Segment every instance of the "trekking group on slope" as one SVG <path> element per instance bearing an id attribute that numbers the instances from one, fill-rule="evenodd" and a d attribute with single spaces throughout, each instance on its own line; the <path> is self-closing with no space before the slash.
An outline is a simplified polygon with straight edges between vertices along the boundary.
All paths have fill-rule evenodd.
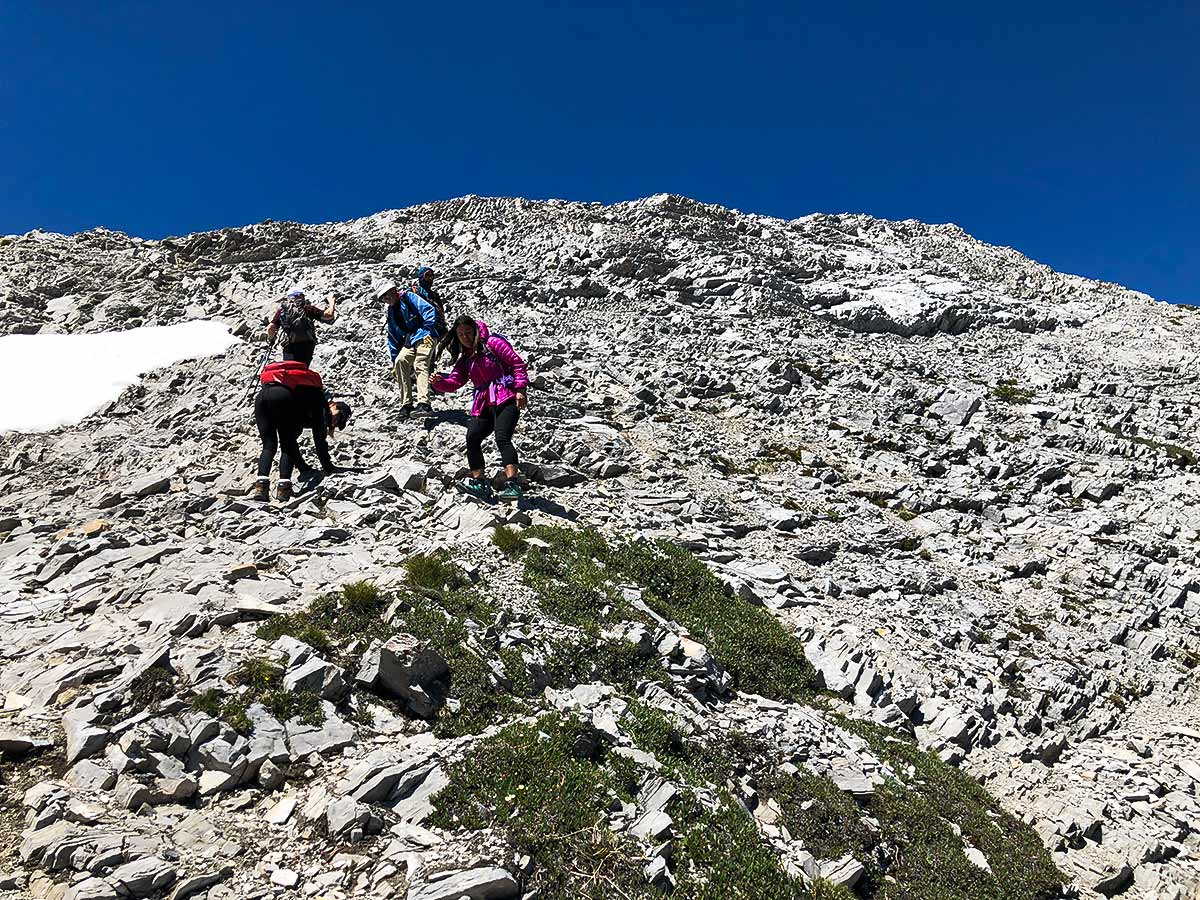
<path id="1" fill-rule="evenodd" d="M 419 267 L 416 282 L 404 290 L 389 280 L 375 283 L 371 299 L 385 304 L 384 327 L 393 375 L 400 391 L 400 418 L 431 415 L 430 391 L 448 395 L 470 382 L 473 386 L 466 437 L 467 462 L 470 473 L 460 488 L 469 495 L 486 502 L 493 499 L 492 483 L 486 476 L 483 441 L 493 434 L 504 465 L 505 483 L 496 500 L 515 501 L 523 496 L 518 457 L 512 438 L 521 412 L 527 405 L 527 365 L 505 337 L 492 332 L 484 322 L 462 314 L 447 326 L 447 304 L 434 287 L 435 273 L 428 266 Z M 335 299 L 330 295 L 326 309 L 310 304 L 302 290 L 294 287 L 280 303 L 266 331 L 270 341 L 281 340 L 284 361 L 266 364 L 259 378 L 261 386 L 255 400 L 255 419 L 262 445 L 252 500 L 268 501 L 270 468 L 277 451 L 281 449 L 276 499 L 285 502 L 293 498 L 292 473 L 297 470 L 305 481 L 319 477 L 317 470 L 305 463 L 297 441 L 302 431 L 310 428 L 323 475 L 335 473 L 326 438 L 347 426 L 352 411 L 346 402 L 330 398 L 318 373 L 310 368 L 317 341 L 316 322 L 331 324 L 336 320 Z M 447 350 L 452 368 L 445 374 L 433 373 L 439 358 Z"/>

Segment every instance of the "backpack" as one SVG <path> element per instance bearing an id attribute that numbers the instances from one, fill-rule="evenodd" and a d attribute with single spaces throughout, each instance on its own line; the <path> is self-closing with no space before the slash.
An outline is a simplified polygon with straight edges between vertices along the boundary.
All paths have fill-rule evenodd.
<path id="1" fill-rule="evenodd" d="M 480 354 L 484 358 L 493 361 L 505 373 L 491 384 L 497 384 L 511 388 L 515 385 L 515 376 L 512 370 L 506 362 L 495 354 L 490 345 L 491 339 L 499 339 L 511 348 L 511 343 L 505 336 L 495 332 L 491 332 Z"/>
<path id="2" fill-rule="evenodd" d="M 446 311 L 447 305 L 436 290 L 427 291 L 421 288 L 419 283 L 414 283 L 410 288 L 410 292 L 420 296 L 435 309 L 435 317 L 434 338 L 439 341 L 447 334 L 449 329 L 446 318 Z"/>
<path id="3" fill-rule="evenodd" d="M 413 285 L 408 292 L 400 292 L 401 301 L 403 302 L 408 313 L 417 324 L 415 331 L 424 325 L 424 320 L 416 306 L 408 296 L 409 292 L 415 294 L 428 303 L 435 311 L 435 323 L 432 330 L 434 340 L 439 341 L 447 334 L 448 328 L 446 323 L 443 304 L 439 298 L 435 299 L 427 294 L 422 294 L 417 291 L 417 286 Z"/>
<path id="4" fill-rule="evenodd" d="M 281 303 L 279 313 L 279 323 L 282 334 L 281 343 L 285 347 L 291 344 L 316 343 L 316 331 L 315 324 L 308 312 L 306 299 L 298 297 L 284 299 Z"/>

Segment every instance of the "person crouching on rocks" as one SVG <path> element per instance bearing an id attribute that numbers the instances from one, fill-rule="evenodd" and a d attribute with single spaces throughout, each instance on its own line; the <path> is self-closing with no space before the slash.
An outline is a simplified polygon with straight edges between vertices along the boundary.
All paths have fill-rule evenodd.
<path id="1" fill-rule="evenodd" d="M 252 499 L 263 502 L 269 500 L 269 472 L 277 450 L 282 447 L 276 500 L 289 501 L 293 495 L 291 478 L 294 466 L 300 470 L 302 479 L 314 477 L 317 471 L 307 465 L 301 454 L 297 440 L 303 428 L 311 428 L 315 447 L 323 472 L 328 475 L 334 472 L 326 437 L 347 426 L 351 413 L 351 407 L 343 401 L 331 401 L 327 398 L 320 375 L 300 361 L 273 362 L 265 367 L 260 378 L 261 386 L 255 401 L 255 419 L 262 445 Z"/>
<path id="2" fill-rule="evenodd" d="M 493 433 L 505 467 L 506 483 L 498 498 L 502 501 L 517 501 L 523 493 L 519 479 L 517 454 L 512 441 L 520 410 L 527 407 L 527 365 L 504 337 L 490 332 L 485 322 L 460 315 L 452 326 L 463 352 L 449 375 L 435 374 L 429 384 L 437 393 L 451 393 L 471 381 L 474 389 L 466 440 L 470 476 L 462 486 L 466 492 L 479 499 L 491 500 L 491 486 L 484 476 L 485 465 L 482 444 L 485 438 Z"/>

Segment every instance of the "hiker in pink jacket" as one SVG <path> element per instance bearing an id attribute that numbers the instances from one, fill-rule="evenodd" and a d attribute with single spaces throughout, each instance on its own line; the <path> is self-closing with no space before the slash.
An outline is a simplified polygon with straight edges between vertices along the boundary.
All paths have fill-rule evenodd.
<path id="1" fill-rule="evenodd" d="M 454 323 L 454 331 L 463 350 L 453 370 L 447 375 L 433 375 L 429 386 L 439 393 L 450 393 L 470 381 L 475 388 L 467 434 L 467 456 L 471 472 L 462 489 L 478 499 L 492 500 L 491 485 L 484 476 L 483 439 L 493 433 L 504 464 L 507 481 L 498 498 L 504 501 L 518 501 L 523 493 L 518 477 L 518 457 L 512 441 L 520 410 L 527 407 L 527 365 L 504 337 L 490 333 L 485 322 L 461 315 Z"/>

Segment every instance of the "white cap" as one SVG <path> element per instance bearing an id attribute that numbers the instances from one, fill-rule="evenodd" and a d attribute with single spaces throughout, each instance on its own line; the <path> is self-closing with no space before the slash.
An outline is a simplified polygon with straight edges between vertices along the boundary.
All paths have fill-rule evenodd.
<path id="1" fill-rule="evenodd" d="M 294 286 L 287 292 L 286 297 L 290 299 L 294 297 L 305 297 L 305 292 L 300 286 Z"/>
<path id="2" fill-rule="evenodd" d="M 379 300 L 390 291 L 397 289 L 397 285 L 394 282 L 386 280 L 379 280 L 374 282 L 372 289 L 372 296 L 374 300 Z"/>

